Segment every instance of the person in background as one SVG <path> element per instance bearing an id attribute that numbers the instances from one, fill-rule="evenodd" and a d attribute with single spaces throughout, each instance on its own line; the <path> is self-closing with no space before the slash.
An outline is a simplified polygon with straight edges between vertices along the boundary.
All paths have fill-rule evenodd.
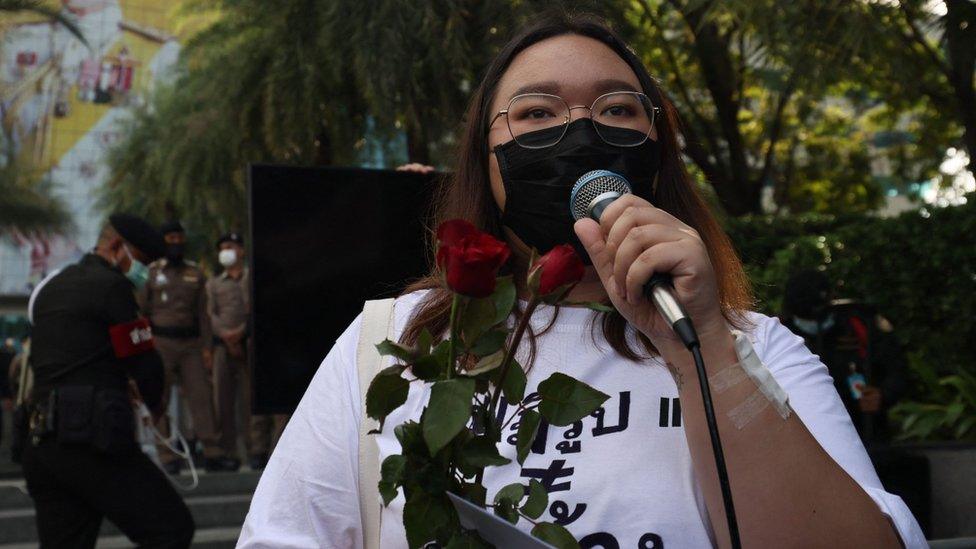
<path id="1" fill-rule="evenodd" d="M 24 387 L 28 397 L 32 383 L 32 375 L 29 369 L 28 361 L 30 350 L 30 335 L 25 335 L 21 340 L 20 352 L 15 355 L 11 361 L 7 372 L 7 378 L 12 398 L 20 393 L 22 387 Z"/>
<path id="2" fill-rule="evenodd" d="M 904 394 L 907 388 L 905 355 L 894 333 L 892 324 L 871 307 L 846 300 L 832 301 L 831 283 L 823 273 L 813 270 L 805 270 L 792 275 L 786 284 L 781 321 L 792 331 L 803 338 L 811 352 L 818 355 L 827 367 L 841 398 L 866 446 L 887 442 L 891 435 L 887 420 L 887 412 Z"/>
<path id="3" fill-rule="evenodd" d="M 3 414 L 12 410 L 12 394 L 9 379 L 9 373 L 12 362 L 17 353 L 13 338 L 7 338 L 0 347 L 0 382 L 0 441 L 3 441 Z"/>
<path id="4" fill-rule="evenodd" d="M 32 323 L 30 359 L 34 380 L 30 401 L 29 440 L 23 452 L 24 478 L 36 510 L 36 523 L 41 547 L 94 547 L 105 517 L 139 547 L 178 548 L 190 546 L 195 526 L 188 508 L 161 470 L 141 451 L 135 437 L 135 421 L 132 405 L 136 392 L 152 413 L 160 413 L 164 386 L 163 366 L 147 319 L 139 317 L 134 291 L 146 282 L 148 262 L 163 254 L 162 236 L 143 219 L 124 214 L 114 214 L 104 226 L 94 250 L 79 261 L 40 282 L 29 301 L 28 316 Z"/>
<path id="5" fill-rule="evenodd" d="M 33 373 L 30 367 L 30 334 L 23 336 L 19 353 L 11 361 L 8 372 L 8 382 L 13 398 L 11 407 L 13 412 L 12 425 L 12 439 L 10 447 L 12 462 L 21 463 L 23 452 L 27 442 L 29 426 L 30 404 L 30 397 L 33 387 Z"/>
<path id="6" fill-rule="evenodd" d="M 244 238 L 238 233 L 229 231 L 217 241 L 218 259 L 225 271 L 207 282 L 208 310 L 214 334 L 214 399 L 220 433 L 220 445 L 227 456 L 235 455 L 237 448 L 237 404 L 243 409 L 242 430 L 246 430 L 245 444 L 248 454 L 249 464 L 252 469 L 263 469 L 274 443 L 283 429 L 287 416 L 252 415 L 251 386 L 252 373 L 248 358 L 250 297 L 249 272 L 245 264 Z"/>
<path id="7" fill-rule="evenodd" d="M 166 249 L 165 257 L 150 265 L 148 281 L 141 293 L 144 314 L 150 321 L 165 366 L 166 386 L 164 401 L 167 405 L 173 384 L 180 386 L 180 394 L 186 399 L 195 435 L 203 445 L 204 465 L 207 471 L 233 471 L 239 468 L 239 461 L 226 457 L 219 446 L 212 401 L 213 387 L 211 378 L 212 360 L 210 319 L 207 313 L 206 287 L 206 275 L 200 267 L 184 258 L 185 230 L 178 221 L 170 221 L 161 227 Z M 165 445 L 158 444 L 159 459 L 168 473 L 179 473 L 182 464 L 177 455 Z M 163 416 L 157 427 L 163 436 L 170 436 L 170 418 Z"/>

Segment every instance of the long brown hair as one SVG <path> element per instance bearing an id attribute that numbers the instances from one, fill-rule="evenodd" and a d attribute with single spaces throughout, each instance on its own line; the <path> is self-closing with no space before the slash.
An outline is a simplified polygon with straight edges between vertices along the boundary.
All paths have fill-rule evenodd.
<path id="1" fill-rule="evenodd" d="M 523 50 L 548 38 L 569 34 L 592 38 L 608 46 L 620 56 L 635 73 L 645 94 L 663 111 L 655 121 L 661 152 L 661 161 L 653 203 L 697 231 L 705 244 L 715 271 L 722 310 L 727 320 L 734 325 L 742 325 L 741 313 L 753 305 L 751 290 L 740 261 L 731 244 L 697 191 L 684 166 L 677 138 L 678 115 L 673 105 L 659 88 L 642 63 L 621 38 L 602 21 L 592 16 L 556 13 L 547 15 L 522 30 L 502 48 L 488 68 L 467 109 L 466 121 L 459 145 L 456 171 L 442 183 L 434 209 L 434 227 L 448 219 L 464 219 L 501 240 L 505 240 L 501 222 L 501 213 L 490 191 L 487 136 L 488 130 L 488 110 L 495 96 L 497 85 L 514 58 Z M 405 291 L 429 290 L 411 316 L 400 339 L 407 344 L 414 343 L 425 326 L 432 334 L 444 334 L 448 326 L 452 294 L 443 288 L 435 266 L 430 274 L 409 286 Z M 603 313 L 601 320 L 603 335 L 613 349 L 625 358 L 637 360 L 657 352 L 641 332 L 636 334 L 645 348 L 646 356 L 632 348 L 627 339 L 628 330 L 634 330 L 618 312 Z M 525 269 L 514 266 L 516 277 Z M 436 245 L 435 239 L 431 238 L 432 247 Z"/>

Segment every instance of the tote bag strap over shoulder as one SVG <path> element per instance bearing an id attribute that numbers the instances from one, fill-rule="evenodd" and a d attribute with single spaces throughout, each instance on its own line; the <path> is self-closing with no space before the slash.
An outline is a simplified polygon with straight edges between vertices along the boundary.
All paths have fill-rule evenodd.
<path id="1" fill-rule="evenodd" d="M 395 298 L 381 300 L 367 301 L 364 306 L 360 336 L 357 351 L 357 369 L 359 378 L 360 394 L 363 413 L 360 421 L 359 444 L 359 490 L 364 549 L 380 549 L 381 501 L 378 488 L 380 477 L 379 454 L 375 436 L 366 434 L 379 426 L 376 421 L 366 416 L 365 398 L 369 385 L 373 378 L 383 367 L 383 359 L 374 346 L 391 336 Z"/>

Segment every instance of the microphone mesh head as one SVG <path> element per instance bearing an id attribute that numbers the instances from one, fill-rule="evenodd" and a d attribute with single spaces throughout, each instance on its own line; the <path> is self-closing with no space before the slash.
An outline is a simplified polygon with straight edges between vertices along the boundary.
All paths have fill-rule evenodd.
<path id="1" fill-rule="evenodd" d="M 571 192 L 570 207 L 574 220 L 579 220 L 590 216 L 589 207 L 594 198 L 609 192 L 615 192 L 621 195 L 631 193 L 630 183 L 622 175 L 606 170 L 595 170 L 586 173 L 577 180 Z"/>

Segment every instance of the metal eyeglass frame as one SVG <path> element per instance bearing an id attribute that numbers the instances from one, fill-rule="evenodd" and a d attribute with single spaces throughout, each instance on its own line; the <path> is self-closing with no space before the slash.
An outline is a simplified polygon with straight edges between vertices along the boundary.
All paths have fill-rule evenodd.
<path id="1" fill-rule="evenodd" d="M 587 109 L 589 113 L 589 119 L 599 137 L 608 145 L 622 147 L 634 147 L 639 146 L 646 142 L 653 128 L 657 115 L 661 112 L 661 107 L 655 106 L 648 96 L 641 92 L 621 90 L 606 93 L 596 98 L 589 107 L 583 105 L 571 106 L 561 97 L 557 95 L 544 93 L 527 93 L 514 96 L 505 109 L 498 111 L 489 123 L 488 128 L 489 132 L 497 119 L 502 116 L 506 116 L 506 124 L 510 135 L 520 147 L 531 149 L 542 149 L 557 145 L 565 135 L 571 120 L 571 111 L 577 109 Z M 596 127 L 596 122 L 593 118 L 593 107 L 605 97 L 617 94 L 629 94 L 644 98 L 651 107 L 649 129 L 640 142 L 630 145 L 620 145 L 608 142 Z M 562 123 L 562 133 L 552 144 L 541 146 L 525 146 L 518 142 L 507 116 L 513 104 L 520 99 L 529 96 L 537 96 L 548 97 L 557 99 L 565 105 L 569 114 Z"/>

